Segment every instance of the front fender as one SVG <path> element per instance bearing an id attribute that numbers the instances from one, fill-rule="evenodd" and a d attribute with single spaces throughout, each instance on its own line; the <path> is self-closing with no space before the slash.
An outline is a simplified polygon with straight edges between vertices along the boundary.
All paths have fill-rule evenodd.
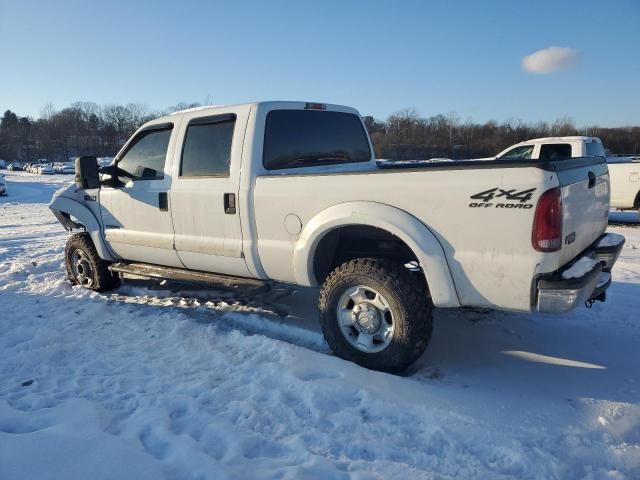
<path id="1" fill-rule="evenodd" d="M 63 196 L 54 196 L 49 206 L 58 219 L 65 227 L 70 229 L 76 227 L 80 224 L 89 234 L 99 255 L 102 259 L 111 261 L 116 260 L 109 252 L 101 233 L 100 224 L 91 210 L 80 202 Z M 69 221 L 70 223 L 64 222 L 60 217 L 61 213 L 74 217 L 76 222 Z"/>
<path id="2" fill-rule="evenodd" d="M 318 282 L 313 272 L 313 261 L 316 249 L 323 236 L 337 228 L 350 225 L 364 225 L 380 228 L 400 238 L 413 251 L 423 268 L 434 304 L 439 307 L 459 307 L 460 304 L 442 246 L 432 232 L 421 221 L 404 211 L 384 204 L 372 202 L 348 202 L 329 207 L 316 215 L 308 222 L 301 233 L 294 250 L 294 274 L 298 284 L 312 286 L 316 286 Z"/>

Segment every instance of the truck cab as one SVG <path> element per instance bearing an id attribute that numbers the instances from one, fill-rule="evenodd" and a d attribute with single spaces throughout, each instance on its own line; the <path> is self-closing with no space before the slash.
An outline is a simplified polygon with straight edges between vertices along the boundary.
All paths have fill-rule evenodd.
<path id="1" fill-rule="evenodd" d="M 495 158 L 505 160 L 536 160 L 549 161 L 573 158 L 588 157 L 605 157 L 605 151 L 602 143 L 600 139 L 596 137 L 578 136 L 566 136 L 564 137 L 547 137 L 528 140 L 509 147 L 498 154 Z"/>
<path id="2" fill-rule="evenodd" d="M 99 206 L 102 234 L 111 257 L 243 277 L 268 278 L 258 252 L 253 193 L 256 178 L 272 174 L 284 174 L 293 166 L 297 174 L 347 163 L 354 169 L 374 168 L 372 149 L 357 111 L 343 106 L 294 102 L 260 102 L 262 103 L 189 109 L 149 122 L 137 131 L 116 156 L 114 162 L 120 174 L 103 183 L 95 196 Z M 321 113 L 321 117 L 315 116 L 313 128 L 324 130 L 325 142 L 334 142 L 332 148 L 341 150 L 338 157 L 305 157 L 290 134 L 299 113 Z M 350 152 L 353 135 L 359 135 L 359 152 Z M 316 142 L 312 137 L 297 139 L 298 143 Z M 320 151 L 325 146 L 318 144 L 311 148 Z M 357 161 L 345 162 L 349 154 Z M 268 159 L 262 163 L 263 148 Z M 271 130 L 266 133 L 268 116 Z"/>

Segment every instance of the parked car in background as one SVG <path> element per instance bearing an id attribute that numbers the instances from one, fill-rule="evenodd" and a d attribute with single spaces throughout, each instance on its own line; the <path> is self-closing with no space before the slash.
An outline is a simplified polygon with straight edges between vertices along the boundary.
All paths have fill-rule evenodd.
<path id="1" fill-rule="evenodd" d="M 14 162 L 10 164 L 9 164 L 7 168 L 10 171 L 19 171 L 23 170 L 22 164 L 19 162 Z"/>
<path id="2" fill-rule="evenodd" d="M 7 165 L 6 161 L 0 159 L 0 169 L 5 169 Z"/>
<path id="3" fill-rule="evenodd" d="M 108 166 L 113 162 L 114 158 L 112 157 L 97 157 L 97 161 L 99 166 L 102 167 Z"/>
<path id="4" fill-rule="evenodd" d="M 629 157 L 611 157 L 607 159 L 611 184 L 611 207 L 620 210 L 636 210 L 640 213 L 640 156 L 631 156 Z"/>
<path id="5" fill-rule="evenodd" d="M 0 173 L 0 195 L 4 196 L 8 194 L 6 182 L 6 180 L 5 175 Z"/>
<path id="6" fill-rule="evenodd" d="M 578 136 L 567 136 L 563 137 L 549 137 L 533 139 L 518 143 L 500 152 L 495 158 L 497 160 L 517 160 L 521 161 L 530 160 L 552 161 L 572 158 L 587 157 L 598 157 L 605 158 L 605 151 L 602 143 L 600 139 L 596 137 Z"/>
<path id="7" fill-rule="evenodd" d="M 71 174 L 75 173 L 75 171 L 74 162 L 53 162 L 52 166 L 54 173 L 61 174 Z"/>
<path id="8" fill-rule="evenodd" d="M 50 172 L 46 172 L 47 174 L 54 173 L 52 165 L 46 160 L 48 159 L 39 159 L 35 162 L 31 163 L 31 166 L 29 170 L 30 173 L 38 174 L 42 173 L 40 171 L 40 167 L 44 165 L 48 165 L 49 169 L 51 170 Z"/>
<path id="9" fill-rule="evenodd" d="M 67 162 L 54 162 L 52 165 L 53 169 L 55 173 L 63 173 L 63 170 L 64 168 L 67 164 Z"/>
<path id="10" fill-rule="evenodd" d="M 554 161 L 444 161 L 415 166 L 380 166 L 375 160 L 371 143 L 359 111 L 345 106 L 298 102 L 262 102 L 179 112 L 145 123 L 124 146 L 111 166 L 99 168 L 95 157 L 81 157 L 77 162 L 76 182 L 55 193 L 49 207 L 66 229 L 82 231 L 69 237 L 64 256 L 70 282 L 97 291 L 115 288 L 118 274 L 260 287 L 272 280 L 307 286 L 321 286 L 319 301 L 320 323 L 327 343 L 337 355 L 372 369 L 399 372 L 423 354 L 432 334 L 433 308 L 483 307 L 528 312 L 564 313 L 586 302 L 603 301 L 611 280 L 611 270 L 623 246 L 624 237 L 606 232 L 609 207 L 609 177 L 604 157 Z"/>
<path id="11" fill-rule="evenodd" d="M 74 174 L 75 172 L 75 168 L 74 163 L 67 162 L 63 162 L 59 168 L 57 173 L 66 174 Z"/>
<path id="12" fill-rule="evenodd" d="M 53 167 L 49 164 L 39 164 L 35 169 L 35 173 L 42 174 L 53 174 L 55 173 Z"/>

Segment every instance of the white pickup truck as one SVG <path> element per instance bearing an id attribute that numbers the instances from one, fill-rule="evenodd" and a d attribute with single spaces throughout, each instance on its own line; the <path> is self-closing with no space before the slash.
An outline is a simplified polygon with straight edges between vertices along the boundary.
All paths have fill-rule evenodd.
<path id="1" fill-rule="evenodd" d="M 562 137 L 547 137 L 528 140 L 511 146 L 499 153 L 495 158 L 505 160 L 535 160 L 552 161 L 572 158 L 589 157 L 606 157 L 604 148 L 600 139 L 596 137 L 578 136 L 566 136 Z"/>
<path id="2" fill-rule="evenodd" d="M 549 161 L 582 157 L 599 157 L 606 158 L 605 150 L 600 139 L 596 137 L 578 136 L 567 136 L 565 137 L 549 137 L 533 139 L 516 144 L 506 149 L 497 155 L 494 159 L 511 160 L 542 160 Z M 610 207 L 621 210 L 640 210 L 640 158 L 634 157 L 612 157 L 607 159 L 610 178 Z"/>
<path id="3" fill-rule="evenodd" d="M 640 214 L 640 157 L 610 157 L 607 160 L 611 180 L 611 207 L 620 210 L 637 210 Z"/>
<path id="4" fill-rule="evenodd" d="M 70 237 L 64 254 L 69 281 L 97 291 L 115 287 L 119 273 L 202 282 L 254 285 L 272 281 L 321 287 L 319 299 L 320 323 L 328 344 L 337 355 L 373 369 L 399 372 L 423 354 L 431 335 L 433 308 L 486 307 L 527 312 L 565 312 L 582 303 L 603 300 L 611 279 L 610 272 L 625 238 L 605 233 L 609 203 L 609 180 L 606 163 L 601 157 L 555 161 L 494 160 L 432 163 L 405 167 L 379 166 L 359 112 L 345 106 L 298 102 L 264 102 L 183 111 L 146 123 L 132 136 L 108 167 L 99 167 L 94 156 L 76 160 L 76 184 L 56 192 L 49 206 L 65 228 L 85 230 Z"/>

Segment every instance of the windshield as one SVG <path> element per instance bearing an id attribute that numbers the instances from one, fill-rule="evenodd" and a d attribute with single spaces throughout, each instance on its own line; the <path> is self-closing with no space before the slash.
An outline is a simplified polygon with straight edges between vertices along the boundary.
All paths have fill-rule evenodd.
<path id="1" fill-rule="evenodd" d="M 529 160 L 532 158 L 534 146 L 532 145 L 526 145 L 522 146 L 516 147 L 508 151 L 504 154 L 498 158 L 501 160 Z"/>

